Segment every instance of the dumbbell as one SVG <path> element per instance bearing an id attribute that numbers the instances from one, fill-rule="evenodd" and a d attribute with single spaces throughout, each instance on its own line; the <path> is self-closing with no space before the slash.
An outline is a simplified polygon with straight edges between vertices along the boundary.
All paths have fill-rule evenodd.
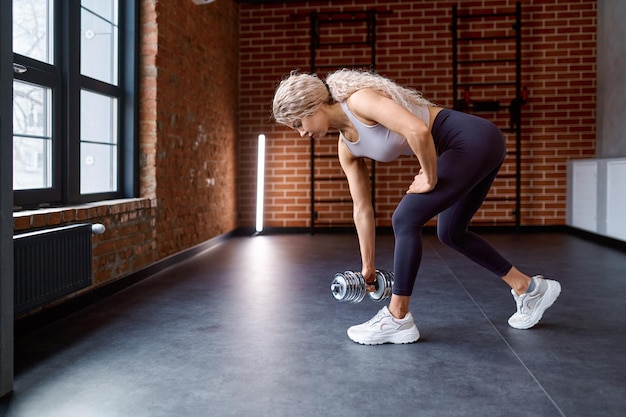
<path id="1" fill-rule="evenodd" d="M 358 303 L 363 300 L 366 294 L 374 301 L 382 301 L 391 297 L 394 276 L 393 272 L 382 270 L 376 270 L 376 280 L 374 283 L 376 290 L 368 293 L 366 289 L 366 283 L 364 278 L 360 272 L 348 270 L 342 273 L 336 273 L 331 284 L 331 291 L 334 298 L 339 301 L 344 302 Z"/>

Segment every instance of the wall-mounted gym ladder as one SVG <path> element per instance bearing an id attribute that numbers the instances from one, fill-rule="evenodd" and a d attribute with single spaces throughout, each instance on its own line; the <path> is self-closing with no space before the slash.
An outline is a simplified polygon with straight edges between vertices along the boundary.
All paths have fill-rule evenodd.
<path id="1" fill-rule="evenodd" d="M 329 72 L 343 68 L 360 69 L 376 71 L 376 30 L 377 16 L 390 13 L 386 11 L 370 10 L 359 10 L 357 11 L 325 12 L 313 12 L 309 13 L 310 23 L 310 72 L 323 78 Z M 312 138 L 310 142 L 310 231 L 313 235 L 318 227 L 352 226 L 352 201 L 349 195 L 345 177 L 338 166 L 336 153 L 337 139 L 335 135 L 328 135 L 324 138 Z M 371 182 L 372 201 L 375 202 L 375 161 L 371 161 L 369 166 Z M 325 74 L 318 74 L 321 70 Z"/>
<path id="2" fill-rule="evenodd" d="M 526 102 L 527 90 L 521 86 L 521 3 L 517 1 L 514 12 L 479 13 L 459 12 L 456 4 L 452 7 L 453 89 L 454 109 L 471 113 L 488 112 L 490 120 L 498 124 L 505 136 L 515 134 L 515 149 L 507 151 L 507 156 L 494 185 L 496 189 L 498 181 L 514 181 L 514 195 L 504 195 L 500 192 L 493 197 L 488 197 L 485 201 L 495 201 L 514 202 L 514 208 L 512 212 L 515 227 L 519 228 L 521 221 L 521 107 Z M 499 116 L 500 110 L 508 110 L 508 118 Z M 509 156 L 515 156 L 514 163 L 509 160 Z M 497 224 L 507 223 L 505 220 Z M 508 122 L 508 127 L 502 126 Z M 502 189 L 512 188 L 506 186 Z"/>

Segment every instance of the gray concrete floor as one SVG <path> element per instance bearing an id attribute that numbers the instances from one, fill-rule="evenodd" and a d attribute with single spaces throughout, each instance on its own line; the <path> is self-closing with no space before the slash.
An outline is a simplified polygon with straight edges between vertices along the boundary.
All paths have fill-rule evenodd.
<path id="1" fill-rule="evenodd" d="M 541 273 L 562 283 L 563 293 L 538 326 L 525 332 L 507 327 L 507 319 L 516 309 L 508 287 L 492 274 L 440 244 L 434 236 L 425 236 L 424 258 L 411 307 L 423 338 L 411 345 L 361 346 L 350 341 L 345 333 L 348 326 L 368 320 L 382 305 L 367 299 L 359 304 L 339 303 L 331 297 L 329 286 L 335 272 L 361 267 L 354 235 L 306 234 L 234 238 L 17 340 L 15 391 L 0 402 L 0 414 L 7 417 L 332 416 L 623 416 L 626 405 L 626 254 L 567 234 L 495 234 L 483 235 L 520 269 L 531 274 Z M 377 267 L 392 269 L 393 236 L 378 237 Z"/>

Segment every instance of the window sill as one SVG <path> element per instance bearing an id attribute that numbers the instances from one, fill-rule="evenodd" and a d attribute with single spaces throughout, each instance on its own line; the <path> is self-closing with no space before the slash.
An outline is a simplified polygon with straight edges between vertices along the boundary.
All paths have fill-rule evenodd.
<path id="1" fill-rule="evenodd" d="M 39 209 L 33 210 L 26 210 L 13 213 L 14 227 L 14 232 L 18 232 L 68 224 L 86 221 L 102 219 L 112 215 L 144 209 L 148 209 L 156 205 L 151 198 L 131 198 L 127 199 L 108 200 L 99 202 L 95 202 L 81 205 Z"/>

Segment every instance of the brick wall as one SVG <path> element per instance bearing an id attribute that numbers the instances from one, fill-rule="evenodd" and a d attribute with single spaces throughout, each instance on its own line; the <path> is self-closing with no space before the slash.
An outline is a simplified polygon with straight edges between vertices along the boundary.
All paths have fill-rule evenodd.
<path id="1" fill-rule="evenodd" d="M 240 191 L 241 227 L 254 225 L 256 162 L 256 139 L 259 132 L 267 135 L 265 223 L 269 227 L 307 227 L 310 223 L 310 141 L 270 121 L 271 101 L 276 84 L 293 69 L 310 70 L 309 12 L 319 12 L 374 9 L 390 12 L 377 17 L 377 72 L 422 91 L 427 98 L 445 107 L 452 107 L 452 51 L 450 27 L 453 3 L 459 3 L 459 12 L 477 13 L 515 10 L 515 0 L 434 1 L 430 0 L 390 1 L 324 1 L 266 5 L 241 4 L 240 11 Z M 521 220 L 523 225 L 561 225 L 565 223 L 566 207 L 566 163 L 568 159 L 592 157 L 595 153 L 596 37 L 596 0 L 522 0 L 522 84 L 529 90 L 529 99 L 522 111 L 522 207 Z M 415 162 L 409 157 L 387 164 L 376 164 L 378 225 L 389 226 L 393 209 L 415 174 Z M 505 201 L 485 203 L 475 220 L 488 224 L 505 224 L 513 219 L 514 204 Z M 327 207 L 318 207 L 320 217 L 327 217 L 331 224 L 351 221 L 350 205 L 331 204 Z M 489 198 L 510 195 L 515 185 L 514 180 L 505 177 L 514 173 L 514 166 L 508 161 Z M 357 66 L 363 60 L 364 52 L 350 52 L 335 48 L 324 63 L 337 64 L 348 61 Z M 339 182 L 320 184 L 315 193 L 338 197 L 347 196 L 347 188 Z M 351 31 L 339 25 L 325 34 L 338 40 L 359 39 L 358 28 Z M 341 176 L 336 158 L 318 164 L 320 173 Z M 488 36 L 501 29 L 488 25 L 477 25 L 467 30 Z M 316 152 L 335 152 L 335 137 L 316 145 Z M 508 123 L 507 111 L 483 115 L 499 123 Z M 484 67 L 473 76 L 497 77 L 493 69 Z M 497 52 L 511 53 L 509 46 L 496 45 Z M 507 135 L 509 150 L 514 146 L 514 136 Z M 488 98 L 472 91 L 472 99 Z M 489 55 L 496 52 L 488 48 L 479 52 Z M 508 96 L 491 98 L 506 101 L 514 97 Z"/>
<path id="2" fill-rule="evenodd" d="M 145 84 L 142 93 L 152 99 L 143 101 L 147 119 L 142 132 L 142 160 L 146 161 L 146 170 L 142 176 L 142 195 L 156 199 L 157 250 L 159 259 L 235 229 L 237 225 L 236 174 L 237 115 L 238 99 L 238 7 L 233 1 L 218 1 L 211 4 L 198 6 L 189 0 L 143 2 L 148 6 L 154 5 L 153 12 L 156 22 L 144 21 L 143 34 L 145 41 L 153 45 L 156 30 L 157 47 L 144 44 L 146 63 L 143 67 Z"/>

